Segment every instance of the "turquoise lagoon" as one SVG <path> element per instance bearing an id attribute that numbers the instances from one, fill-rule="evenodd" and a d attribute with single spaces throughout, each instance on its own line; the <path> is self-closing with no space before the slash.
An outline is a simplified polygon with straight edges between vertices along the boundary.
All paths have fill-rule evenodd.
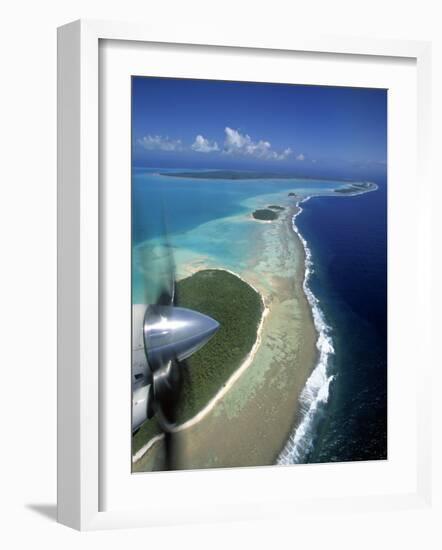
<path id="1" fill-rule="evenodd" d="M 326 195 L 332 193 L 334 189 L 345 186 L 347 182 L 304 179 L 209 179 L 174 177 L 160 174 L 158 169 L 143 169 L 134 169 L 132 180 L 132 205 L 133 303 L 144 302 L 144 279 L 148 278 L 150 293 L 148 300 L 154 301 L 160 279 L 168 276 L 172 255 L 178 279 L 188 275 L 196 270 L 208 267 L 229 269 L 241 275 L 252 269 L 278 270 L 278 234 L 270 228 L 271 224 L 254 220 L 251 215 L 254 209 L 276 204 L 286 207 L 294 206 L 297 200 L 310 195 Z M 267 251 L 274 249 L 274 255 L 266 254 L 266 265 L 259 265 L 261 249 L 265 242 Z M 290 191 L 296 193 L 296 198 L 287 196 Z M 169 256 L 165 250 L 172 250 L 173 254 Z M 180 170 L 167 170 L 171 173 Z"/>

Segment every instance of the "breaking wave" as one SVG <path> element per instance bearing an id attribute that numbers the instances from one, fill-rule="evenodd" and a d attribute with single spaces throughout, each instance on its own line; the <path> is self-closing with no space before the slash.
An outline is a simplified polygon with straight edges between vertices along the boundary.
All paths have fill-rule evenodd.
<path id="1" fill-rule="evenodd" d="M 299 399 L 300 407 L 300 422 L 287 441 L 277 460 L 277 464 L 291 464 L 305 462 L 313 448 L 313 435 L 321 413 L 329 397 L 330 384 L 335 376 L 328 374 L 330 359 L 334 352 L 331 327 L 327 324 L 318 299 L 313 293 L 309 285 L 310 276 L 313 272 L 313 267 L 311 251 L 308 246 L 307 242 L 301 234 L 296 224 L 296 218 L 303 211 L 300 205 L 312 197 L 308 197 L 297 203 L 298 210 L 292 219 L 292 228 L 302 242 L 305 254 L 305 272 L 303 284 L 304 292 L 311 307 L 314 323 L 318 336 L 316 343 L 318 351 L 318 361 L 313 371 L 308 379 Z"/>

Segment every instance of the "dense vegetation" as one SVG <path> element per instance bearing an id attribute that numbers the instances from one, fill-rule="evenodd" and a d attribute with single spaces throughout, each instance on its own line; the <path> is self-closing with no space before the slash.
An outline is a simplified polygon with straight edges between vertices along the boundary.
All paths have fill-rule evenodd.
<path id="1" fill-rule="evenodd" d="M 193 309 L 210 316 L 220 323 L 220 328 L 213 338 L 200 350 L 182 364 L 184 377 L 181 399 L 179 405 L 179 421 L 183 422 L 197 414 L 217 392 L 232 374 L 241 364 L 255 343 L 257 330 L 262 315 L 263 305 L 260 296 L 253 288 L 236 276 L 224 270 L 204 270 L 178 282 L 176 287 L 177 305 Z M 144 423 L 133 437 L 133 452 L 137 452 L 144 444 L 161 431 L 155 417 Z"/>
<path id="2" fill-rule="evenodd" d="M 143 423 L 138 431 L 133 435 L 132 442 L 132 451 L 134 454 L 149 441 L 156 435 L 162 433 L 162 431 L 155 417 Z"/>
<path id="3" fill-rule="evenodd" d="M 293 174 L 276 173 L 253 171 L 242 171 L 220 170 L 212 170 L 208 171 L 193 171 L 160 173 L 160 175 L 165 176 L 198 179 L 229 179 L 233 180 L 254 179 L 295 179 L 300 176 Z"/>
<path id="4" fill-rule="evenodd" d="M 366 191 L 371 190 L 376 188 L 376 185 L 372 183 L 368 182 L 353 182 L 346 187 L 335 189 L 336 194 L 337 193 L 344 194 L 359 193 L 362 191 Z"/>
<path id="5" fill-rule="evenodd" d="M 243 361 L 255 343 L 257 329 L 262 315 L 263 305 L 260 296 L 253 288 L 236 276 L 224 270 L 204 270 L 178 282 L 177 290 L 178 305 L 190 308 L 210 316 L 220 323 L 220 328 L 213 338 L 200 350 L 187 360 L 180 410 L 180 417 L 183 421 L 193 416 L 211 399 Z"/>
<path id="6" fill-rule="evenodd" d="M 268 209 L 257 209 L 252 214 L 255 219 L 268 221 L 270 220 L 274 220 L 278 218 L 278 213 L 272 210 Z"/>
<path id="7" fill-rule="evenodd" d="M 269 205 L 268 208 L 271 209 L 279 211 L 281 211 L 285 210 L 285 208 L 281 206 L 277 205 Z"/>
<path id="8" fill-rule="evenodd" d="M 335 193 L 344 194 L 352 194 L 358 192 L 359 190 L 353 187 L 344 187 L 346 188 L 341 188 L 335 189 Z"/>
<path id="9" fill-rule="evenodd" d="M 237 170 L 208 170 L 204 171 L 193 171 L 171 172 L 161 172 L 159 175 L 163 176 L 181 178 L 200 179 L 228 179 L 232 180 L 255 179 L 285 179 L 283 180 L 297 179 L 317 181 L 330 181 L 328 178 L 295 172 L 269 172 Z M 344 180 L 348 182 L 352 180 Z"/>

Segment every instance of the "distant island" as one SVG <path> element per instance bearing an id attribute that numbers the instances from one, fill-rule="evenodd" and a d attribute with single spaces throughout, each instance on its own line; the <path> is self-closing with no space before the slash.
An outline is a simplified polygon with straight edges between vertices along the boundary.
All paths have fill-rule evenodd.
<path id="1" fill-rule="evenodd" d="M 377 185 L 373 183 L 369 182 L 353 182 L 345 187 L 335 189 L 335 193 L 342 194 L 357 194 L 368 191 L 377 189 Z"/>
<path id="2" fill-rule="evenodd" d="M 249 171 L 223 170 L 206 170 L 204 171 L 193 171 L 171 172 L 161 172 L 157 175 L 178 178 L 201 179 L 245 180 L 252 179 L 294 179 L 294 180 L 298 179 L 318 181 L 330 181 L 327 178 L 317 177 L 296 173 L 281 173 L 271 172 Z M 352 181 L 350 180 L 341 180 L 344 181 Z"/>
<path id="3" fill-rule="evenodd" d="M 252 214 L 253 218 L 258 219 L 256 220 L 270 221 L 277 220 L 279 213 L 269 208 L 265 208 L 263 209 L 259 209 L 255 210 Z"/>
<path id="4" fill-rule="evenodd" d="M 351 188 L 345 187 L 347 188 L 339 188 L 334 191 L 335 193 L 344 194 L 352 194 L 356 192 L 356 189 L 352 188 Z"/>

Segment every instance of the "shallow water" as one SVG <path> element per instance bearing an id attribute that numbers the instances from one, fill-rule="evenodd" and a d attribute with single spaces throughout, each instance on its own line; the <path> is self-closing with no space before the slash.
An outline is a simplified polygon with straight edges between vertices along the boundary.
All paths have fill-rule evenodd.
<path id="1" fill-rule="evenodd" d="M 224 267 L 240 273 L 247 269 L 256 258 L 257 251 L 261 239 L 272 239 L 268 224 L 257 222 L 250 217 L 254 209 L 274 204 L 286 206 L 294 202 L 288 196 L 288 192 L 294 191 L 299 197 L 314 193 L 327 193 L 344 183 L 335 181 L 293 180 L 268 179 L 262 180 L 212 180 L 177 178 L 159 175 L 155 169 L 134 170 L 133 178 L 132 211 L 133 260 L 133 304 L 144 300 L 143 282 L 146 272 L 140 270 L 140 251 L 146 243 L 155 244 L 161 249 L 166 239 L 172 249 L 178 277 L 184 276 L 193 270 L 203 267 Z M 278 255 L 278 244 L 275 240 L 275 262 Z M 164 265 L 159 271 L 167 270 L 167 260 Z M 151 287 L 155 290 L 155 283 L 151 281 Z"/>

